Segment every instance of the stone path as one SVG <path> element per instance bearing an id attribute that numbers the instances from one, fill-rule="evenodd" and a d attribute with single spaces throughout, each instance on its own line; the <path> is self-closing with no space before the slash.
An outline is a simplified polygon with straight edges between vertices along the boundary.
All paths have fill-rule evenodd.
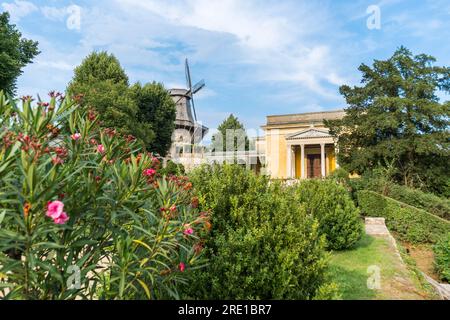
<path id="1" fill-rule="evenodd" d="M 395 248 L 396 254 L 399 258 L 402 264 L 404 265 L 403 260 L 398 250 L 396 241 L 390 233 L 385 224 L 385 218 L 379 218 L 365 217 L 365 230 L 368 235 L 386 237 Z M 446 300 L 450 300 L 450 284 L 439 283 L 424 273 L 422 272 L 424 277 L 435 289 L 437 293 L 442 299 Z"/>

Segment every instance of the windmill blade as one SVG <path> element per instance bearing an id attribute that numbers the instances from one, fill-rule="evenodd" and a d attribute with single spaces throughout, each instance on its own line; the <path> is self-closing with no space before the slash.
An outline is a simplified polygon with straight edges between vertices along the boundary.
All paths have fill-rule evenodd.
<path id="1" fill-rule="evenodd" d="M 192 95 L 192 83 L 191 79 L 190 70 L 188 62 L 188 60 L 186 57 L 185 62 L 185 70 L 186 78 L 187 88 Z"/>
<path id="2" fill-rule="evenodd" d="M 192 93 L 191 94 L 191 102 L 194 115 L 194 119 L 196 123 L 197 121 L 197 120 L 195 108 L 194 99 Z"/>
<path id="3" fill-rule="evenodd" d="M 192 89 L 192 94 L 195 94 L 205 87 L 205 82 L 202 78 L 202 80 L 195 84 Z"/>

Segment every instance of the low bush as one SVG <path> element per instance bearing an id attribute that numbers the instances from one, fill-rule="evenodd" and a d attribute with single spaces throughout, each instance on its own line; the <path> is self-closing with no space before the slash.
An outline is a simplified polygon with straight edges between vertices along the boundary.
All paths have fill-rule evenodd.
<path id="1" fill-rule="evenodd" d="M 185 169 L 182 163 L 175 163 L 174 161 L 170 160 L 168 160 L 164 168 L 161 168 L 159 171 L 160 174 L 165 175 L 179 175 L 177 176 L 185 175 Z"/>
<path id="2" fill-rule="evenodd" d="M 433 249 L 435 257 L 435 268 L 438 274 L 440 275 L 441 279 L 450 282 L 450 232 L 444 237 L 438 241 L 436 245 L 434 245 Z"/>
<path id="3" fill-rule="evenodd" d="M 428 212 L 443 218 L 450 220 L 450 200 L 442 198 L 430 193 L 426 193 L 422 191 L 391 183 L 386 188 L 385 195 L 397 200 L 418 208 L 420 208 Z"/>
<path id="4" fill-rule="evenodd" d="M 346 182 L 352 192 L 356 195 L 356 192 L 362 190 L 370 190 L 384 195 L 417 208 L 422 209 L 432 214 L 436 215 L 445 219 L 450 220 L 450 199 L 442 198 L 434 194 L 396 184 L 376 174 L 367 174 L 360 178 L 350 179 L 346 181 Z"/>
<path id="5" fill-rule="evenodd" d="M 396 200 L 368 190 L 362 190 L 357 192 L 357 197 L 359 206 L 364 215 L 374 217 L 385 217 L 387 226 L 390 230 L 396 232 L 399 238 L 414 243 L 435 243 L 450 231 L 450 222 L 427 212 Z"/>
<path id="6" fill-rule="evenodd" d="M 359 211 L 356 207 L 347 190 L 341 185 L 332 180 L 304 180 L 294 187 L 297 199 L 304 204 L 307 214 L 311 215 L 319 220 L 319 232 L 325 236 L 327 240 L 327 246 L 329 249 L 340 250 L 349 248 L 355 244 L 361 237 L 363 233 L 363 225 L 361 220 Z"/>
<path id="7" fill-rule="evenodd" d="M 323 299 L 336 296 L 336 288 L 327 280 L 327 256 L 324 237 L 320 236 L 317 220 L 306 214 L 305 209 L 296 199 L 292 188 L 286 187 L 279 183 L 270 183 L 266 177 L 258 176 L 238 165 L 209 166 L 205 165 L 192 171 L 190 177 L 198 195 L 201 208 L 212 208 L 212 227 L 210 235 L 205 243 L 205 250 L 209 263 L 207 268 L 195 271 L 185 292 L 188 297 L 198 299 L 311 299 L 318 298 Z"/>
<path id="8" fill-rule="evenodd" d="M 208 217 L 200 214 L 191 202 L 192 196 L 191 183 L 180 177 L 158 177 L 158 160 L 148 153 L 140 153 L 135 138 L 109 129 L 99 129 L 96 113 L 80 111 L 72 99 L 52 93 L 49 103 L 40 101 L 34 106 L 30 97 L 23 97 L 20 107 L 0 93 L 0 297 L 7 299 L 132 299 L 178 298 L 178 286 L 186 281 L 186 274 L 201 261 L 201 253 L 197 248 L 207 225 Z"/>

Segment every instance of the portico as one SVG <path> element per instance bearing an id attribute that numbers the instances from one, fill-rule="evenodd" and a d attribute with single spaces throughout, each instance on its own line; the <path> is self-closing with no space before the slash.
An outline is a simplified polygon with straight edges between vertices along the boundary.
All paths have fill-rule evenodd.
<path id="1" fill-rule="evenodd" d="M 324 177 L 334 170 L 337 166 L 335 154 L 335 150 L 333 138 L 327 131 L 314 128 L 311 128 L 286 136 L 287 154 L 287 169 L 286 178 L 299 178 L 303 179 L 308 178 L 313 178 Z"/>

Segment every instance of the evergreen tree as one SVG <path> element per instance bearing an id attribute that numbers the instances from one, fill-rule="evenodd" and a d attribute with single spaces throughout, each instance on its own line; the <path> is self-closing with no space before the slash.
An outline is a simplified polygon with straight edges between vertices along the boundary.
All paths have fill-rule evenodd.
<path id="1" fill-rule="evenodd" d="M 72 95 L 83 95 L 81 106 L 88 108 L 94 108 L 99 114 L 103 128 L 104 127 L 116 128 L 119 132 L 126 134 L 131 134 L 138 138 L 145 146 L 149 146 L 154 141 L 155 135 L 151 123 L 139 121 L 139 109 L 130 92 L 128 77 L 115 56 L 106 52 L 93 52 L 83 60 L 82 64 L 75 69 L 75 75 L 68 87 L 68 93 Z"/>
<path id="2" fill-rule="evenodd" d="M 40 53 L 38 50 L 38 42 L 22 38 L 22 34 L 16 29 L 16 26 L 9 23 L 9 12 L 0 13 L 0 90 L 12 95 L 15 94 L 17 78 L 24 72 L 22 70 L 27 64 L 32 63 L 33 58 Z"/>
<path id="3" fill-rule="evenodd" d="M 214 151 L 240 151 L 249 150 L 249 142 L 248 138 L 246 134 L 244 125 L 231 113 L 228 118 L 223 121 L 221 125 L 219 125 L 218 130 L 219 132 L 215 134 L 212 138 L 212 143 Z M 227 145 L 227 141 L 230 142 L 231 138 L 233 143 L 232 147 Z"/>
<path id="4" fill-rule="evenodd" d="M 176 109 L 176 105 L 168 92 L 161 83 L 151 82 L 153 83 L 148 83 L 143 86 L 139 83 L 137 83 L 130 88 L 131 96 L 136 103 L 138 108 L 138 121 L 145 123 L 151 123 L 156 138 L 146 147 L 150 150 L 164 156 L 170 148 L 172 141 L 172 134 L 175 128 Z"/>
<path id="5" fill-rule="evenodd" d="M 399 182 L 411 187 L 424 187 L 432 191 L 449 195 L 450 167 L 450 136 L 449 132 L 450 102 L 441 103 L 437 95 L 437 91 L 450 92 L 450 68 L 434 66 L 435 58 L 424 54 L 413 56 L 411 52 L 401 46 L 390 59 L 384 60 L 375 60 L 372 67 L 363 64 L 358 68 L 362 73 L 362 86 L 351 87 L 344 85 L 340 89 L 348 104 L 344 118 L 340 120 L 326 121 L 331 133 L 338 139 L 339 155 L 339 162 L 347 170 L 361 174 L 378 166 L 389 167 L 394 171 L 393 178 Z"/>

